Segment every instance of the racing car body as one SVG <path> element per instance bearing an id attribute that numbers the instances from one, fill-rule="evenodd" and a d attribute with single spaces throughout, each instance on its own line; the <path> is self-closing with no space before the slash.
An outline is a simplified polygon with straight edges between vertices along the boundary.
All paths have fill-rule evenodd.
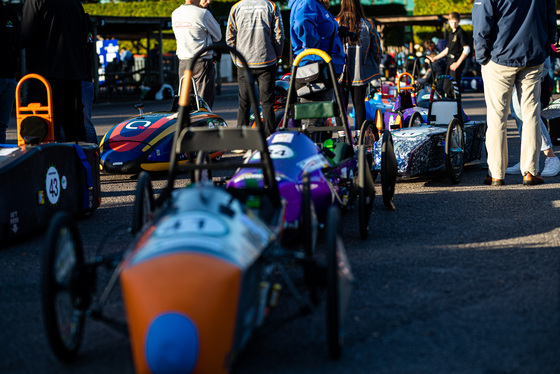
<path id="1" fill-rule="evenodd" d="M 52 119 L 52 97 L 50 85 L 44 78 L 36 74 L 30 74 L 23 77 L 19 82 L 16 89 L 16 107 L 18 130 L 18 146 L 10 145 L 0 145 L 0 193 L 3 197 L 0 201 L 0 245 L 46 227 L 49 220 L 57 212 L 63 210 L 73 214 L 86 214 L 95 210 L 100 204 L 99 153 L 96 144 L 80 143 L 58 143 L 54 141 L 54 133 Z M 30 79 L 40 80 L 45 86 L 48 96 L 48 106 L 43 106 L 39 103 L 30 103 L 26 106 L 21 105 L 20 91 L 24 83 Z"/>
<path id="2" fill-rule="evenodd" d="M 284 223 L 286 204 L 280 196 L 260 117 L 257 127 L 215 128 L 191 126 L 187 109 L 189 88 L 186 84 L 181 95 L 167 183 L 156 200 L 149 173 L 142 171 L 138 179 L 133 210 L 132 233 L 136 236 L 125 251 L 93 257 L 93 262 L 87 262 L 76 225 L 66 214 L 58 214 L 50 225 L 43 262 L 42 305 L 46 334 L 54 354 L 63 361 L 71 361 L 77 354 L 83 335 L 86 315 L 116 325 L 114 320 L 103 314 L 103 307 L 115 285 L 120 281 L 127 320 L 124 330 L 129 334 L 136 373 L 229 373 L 236 357 L 258 326 L 264 323 L 270 307 L 274 306 L 282 283 L 300 305 L 296 315 L 318 309 L 322 289 L 326 289 L 326 325 L 329 353 L 332 358 L 340 357 L 343 339 L 342 324 L 351 289 L 352 276 L 340 234 L 338 209 L 332 205 L 328 212 L 325 255 L 319 259 L 312 253 L 304 253 L 284 248 L 280 244 Z M 214 184 L 210 178 L 211 170 L 246 168 L 261 168 L 262 184 L 233 189 Z M 212 163 L 207 154 L 215 147 L 228 150 L 253 148 L 261 157 L 259 164 L 247 164 L 235 157 L 228 157 L 218 163 Z M 113 268 L 113 274 L 100 297 L 94 297 L 97 281 L 95 270 L 101 266 Z M 303 268 L 303 282 L 310 290 L 300 293 L 284 267 L 298 264 Z M 176 174 L 191 172 L 190 182 L 186 187 L 176 188 Z M 250 80 L 251 74 L 243 57 L 234 48 L 219 46 L 242 61 Z M 186 153 L 192 156 L 196 151 L 196 161 L 178 164 L 177 154 Z M 198 52 L 194 61 L 207 51 L 218 46 L 209 46 Z M 256 98 L 250 93 L 252 108 L 257 112 Z M 193 73 L 188 67 L 185 76 Z"/>
<path id="3" fill-rule="evenodd" d="M 279 190 L 281 195 L 287 201 L 286 225 L 290 227 L 297 227 L 302 215 L 303 173 L 309 173 L 312 202 L 319 219 L 326 217 L 326 210 L 333 204 L 339 204 L 344 208 L 348 203 L 349 191 L 343 191 L 351 186 L 348 182 L 345 186 L 344 181 L 352 180 L 357 166 L 357 158 L 346 158 L 341 163 L 337 163 L 341 155 L 334 160 L 329 160 L 321 150 L 308 136 L 301 132 L 291 131 L 274 132 L 267 140 L 270 154 L 273 163 Z M 247 168 L 241 170 L 233 176 L 227 184 L 227 188 L 245 188 L 256 180 L 262 180 L 259 170 L 255 168 Z M 247 163 L 255 163 L 260 161 L 260 154 L 254 151 L 249 158 Z M 338 196 L 346 197 L 340 201 L 336 200 Z"/>
<path id="4" fill-rule="evenodd" d="M 265 223 L 224 190 L 207 183 L 192 188 L 177 190 L 173 195 L 174 204 L 146 229 L 125 261 L 120 276 L 136 372 L 141 373 L 227 373 L 234 358 L 246 343 L 255 328 L 262 323 L 269 304 L 269 292 L 272 285 L 267 280 L 270 271 L 262 254 L 272 248 L 277 236 Z M 176 290 L 183 290 L 180 297 Z"/>
<path id="5" fill-rule="evenodd" d="M 143 170 L 148 171 L 164 171 L 168 169 L 175 126 L 178 114 L 175 109 L 168 112 L 162 112 L 142 113 L 119 124 L 110 129 L 104 136 L 100 144 L 100 164 L 103 171 L 114 174 L 136 174 Z M 226 122 L 219 116 L 213 113 L 201 97 L 194 93 L 190 102 L 189 113 L 193 126 L 210 127 L 227 127 Z M 224 152 L 216 151 L 210 156 L 214 158 L 221 156 Z M 180 163 L 187 163 L 187 155 L 180 155 Z"/>
<path id="6" fill-rule="evenodd" d="M 426 123 L 416 123 L 414 126 L 391 130 L 393 138 L 395 155 L 397 160 L 399 175 L 404 178 L 414 177 L 441 170 L 447 169 L 453 183 L 458 183 L 461 177 L 464 164 L 481 158 L 486 127 L 486 122 L 480 121 L 470 121 L 462 109 L 460 93 L 455 83 L 451 77 L 443 75 L 437 78 L 433 83 L 430 95 L 430 100 Z M 447 78 L 454 86 L 455 99 L 434 100 L 437 82 Z M 376 145 L 374 153 L 374 160 L 380 159 L 382 142 Z"/>

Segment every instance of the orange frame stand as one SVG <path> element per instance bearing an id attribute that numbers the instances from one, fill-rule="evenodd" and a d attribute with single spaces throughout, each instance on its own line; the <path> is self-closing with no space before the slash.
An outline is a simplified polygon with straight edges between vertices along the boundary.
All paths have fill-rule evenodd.
<path id="1" fill-rule="evenodd" d="M 51 143 L 55 142 L 53 119 L 53 108 L 52 104 L 53 100 L 51 87 L 48 81 L 43 77 L 37 74 L 26 74 L 18 83 L 16 89 L 16 107 L 17 129 L 18 146 L 25 146 L 25 142 L 23 138 L 20 134 L 21 126 L 22 121 L 28 117 L 32 116 L 39 117 L 45 120 L 48 126 L 47 135 L 43 143 Z M 41 103 L 30 103 L 26 106 L 21 106 L 21 88 L 24 82 L 29 79 L 37 79 L 45 85 L 47 93 L 47 106 L 41 106 Z"/>

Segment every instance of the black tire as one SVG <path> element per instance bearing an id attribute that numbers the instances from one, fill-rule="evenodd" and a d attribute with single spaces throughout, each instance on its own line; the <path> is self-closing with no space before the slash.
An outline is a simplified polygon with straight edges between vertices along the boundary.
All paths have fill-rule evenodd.
<path id="1" fill-rule="evenodd" d="M 450 121 L 446 135 L 445 146 L 445 162 L 448 175 L 452 184 L 456 184 L 459 183 L 462 177 L 464 168 L 464 151 L 465 147 L 464 138 L 464 133 L 462 124 L 456 117 Z"/>
<path id="2" fill-rule="evenodd" d="M 379 137 L 379 133 L 373 121 L 368 119 L 362 123 L 360 130 L 360 134 L 358 140 L 358 145 L 364 145 L 373 148 L 375 142 Z"/>
<path id="3" fill-rule="evenodd" d="M 155 204 L 155 201 L 153 193 L 152 181 L 150 175 L 146 172 L 141 172 L 138 179 L 133 210 L 131 233 L 135 234 L 141 231 L 145 225 L 152 221 L 153 217 L 153 212 Z"/>
<path id="4" fill-rule="evenodd" d="M 314 255 L 315 251 L 316 226 L 314 223 L 314 218 L 316 221 L 311 195 L 310 177 L 308 172 L 304 172 L 302 179 L 302 227 L 299 229 L 303 229 L 304 245 L 304 253 L 307 259 L 311 259 Z"/>
<path id="5" fill-rule="evenodd" d="M 414 111 L 412 115 L 411 115 L 407 124 L 405 125 L 408 127 L 417 127 L 422 124 L 423 124 L 423 120 L 421 115 L 419 112 L 415 111 Z"/>
<path id="6" fill-rule="evenodd" d="M 377 172 L 374 167 L 374 158 L 373 160 L 375 142 L 379 139 L 379 134 L 378 130 L 375 126 L 373 121 L 368 119 L 364 121 L 360 130 L 360 135 L 358 141 L 358 146 L 363 145 L 366 147 L 366 158 L 370 169 L 372 174 L 373 180 L 375 180 L 377 176 Z"/>
<path id="7" fill-rule="evenodd" d="M 369 223 L 375 195 L 375 189 L 373 180 L 373 176 L 371 173 L 372 165 L 368 159 L 365 146 L 361 145 L 358 149 L 358 206 L 359 224 L 360 238 L 363 240 L 367 239 L 369 232 Z"/>
<path id="8" fill-rule="evenodd" d="M 76 355 L 80 347 L 83 337 L 86 313 L 91 297 L 88 286 L 90 283 L 87 278 L 84 262 L 82 243 L 76 226 L 70 215 L 65 212 L 58 212 L 50 224 L 47 234 L 46 248 L 43 255 L 41 297 L 44 324 L 48 341 L 53 352 L 58 359 L 65 362 L 70 362 Z"/>
<path id="9" fill-rule="evenodd" d="M 398 166 L 394 150 L 392 136 L 390 132 L 385 132 L 383 135 L 381 154 L 381 185 L 384 205 L 386 209 L 392 210 L 396 209 L 393 203 L 393 196 L 394 196 L 396 180 L 398 172 Z"/>
<path id="10" fill-rule="evenodd" d="M 208 169 L 199 169 L 194 171 L 194 183 L 199 183 L 205 181 L 212 180 L 212 172 Z M 202 151 L 197 153 L 196 164 L 198 165 L 202 165 L 211 163 L 210 156 L 207 152 Z"/>
<path id="11" fill-rule="evenodd" d="M 341 356 L 343 343 L 342 314 L 340 298 L 339 282 L 338 259 L 337 247 L 340 240 L 339 229 L 340 231 L 340 214 L 337 207 L 331 206 L 328 211 L 326 237 L 327 251 L 326 249 L 327 263 L 326 281 L 327 287 L 326 314 L 326 323 L 327 339 L 329 355 L 332 359 L 337 359 Z"/>

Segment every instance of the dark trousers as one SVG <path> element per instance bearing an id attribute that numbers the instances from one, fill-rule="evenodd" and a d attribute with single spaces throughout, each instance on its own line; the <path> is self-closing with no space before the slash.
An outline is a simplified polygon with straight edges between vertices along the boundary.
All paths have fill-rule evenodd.
<path id="1" fill-rule="evenodd" d="M 52 89 L 52 98 L 54 133 L 56 141 L 64 141 L 69 142 L 86 141 L 86 137 L 83 113 L 82 92 L 81 81 L 68 80 L 46 77 Z M 28 97 L 28 102 L 39 102 L 46 107 L 47 101 L 46 90 L 41 82 L 34 79 L 30 81 Z"/>
<path id="2" fill-rule="evenodd" d="M 274 121 L 274 110 L 273 106 L 275 98 L 275 80 L 276 64 L 265 68 L 250 69 L 252 75 L 258 87 L 259 93 L 259 97 L 262 108 L 262 116 L 265 133 L 267 137 L 276 130 L 276 125 Z M 244 73 L 244 69 L 238 67 L 239 103 L 239 108 L 237 118 L 237 126 L 249 126 L 251 104 L 249 98 L 249 91 L 252 87 L 248 79 Z"/>
<path id="3" fill-rule="evenodd" d="M 362 85 L 358 86 L 343 86 L 343 98 L 346 110 L 347 110 L 349 103 L 349 96 L 351 95 L 353 105 L 355 113 L 355 117 L 354 122 L 355 130 L 360 130 L 367 117 L 365 102 L 365 100 L 367 89 L 367 85 Z"/>
<path id="4" fill-rule="evenodd" d="M 446 71 L 447 75 L 451 76 L 456 83 L 460 92 L 462 91 L 461 88 L 461 82 L 462 72 L 464 68 L 465 64 L 465 62 L 462 63 L 459 67 L 459 68 L 454 71 L 450 69 L 450 64 L 454 62 L 449 59 L 448 58 L 448 63 Z M 444 83 L 444 91 L 448 97 L 454 97 L 454 95 L 452 85 L 447 79 Z"/>
<path id="5" fill-rule="evenodd" d="M 192 76 L 195 80 L 198 94 L 212 109 L 215 99 L 215 74 L 214 63 L 212 59 L 206 59 L 198 58 L 193 68 L 192 66 Z M 179 80 L 182 77 L 188 65 L 191 60 L 179 60 Z"/>

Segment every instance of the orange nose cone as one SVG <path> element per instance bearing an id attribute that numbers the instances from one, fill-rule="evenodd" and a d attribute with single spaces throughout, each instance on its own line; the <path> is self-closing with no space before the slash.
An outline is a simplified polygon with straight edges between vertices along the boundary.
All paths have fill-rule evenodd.
<path id="1" fill-rule="evenodd" d="M 132 352 L 137 373 L 166 373 L 170 372 L 193 373 L 226 373 L 230 370 L 241 280 L 241 270 L 234 265 L 213 256 L 190 252 L 177 252 L 177 253 L 152 259 L 123 269 L 120 277 L 129 328 Z"/>

